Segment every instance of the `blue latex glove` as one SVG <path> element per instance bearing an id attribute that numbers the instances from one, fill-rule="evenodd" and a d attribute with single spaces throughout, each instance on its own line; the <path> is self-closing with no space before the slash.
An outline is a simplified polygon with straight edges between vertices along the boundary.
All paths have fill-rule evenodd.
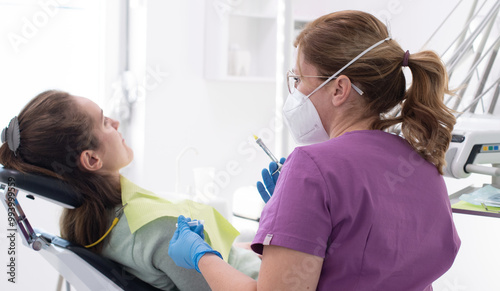
<path id="1" fill-rule="evenodd" d="M 264 184 L 258 180 L 257 184 L 257 188 L 261 196 L 266 204 L 273 194 L 279 175 L 279 171 L 277 172 L 278 167 L 277 163 L 273 161 L 269 165 L 269 169 L 262 169 L 262 176 Z M 283 156 L 280 160 L 280 164 L 284 164 L 286 160 Z"/>
<path id="2" fill-rule="evenodd" d="M 192 231 L 196 233 L 204 240 L 204 228 L 202 224 L 198 224 L 200 225 L 190 226 L 189 226 Z M 188 222 L 192 221 L 191 218 L 187 217 L 186 220 L 186 222 Z"/>
<path id="3" fill-rule="evenodd" d="M 200 225 L 190 226 L 189 225 L 190 230 L 196 233 L 204 240 L 204 228 L 203 224 L 198 224 Z M 187 217 L 187 218 L 185 217 L 186 222 L 188 222 L 192 221 L 191 218 Z"/>
<path id="4" fill-rule="evenodd" d="M 201 233 L 203 233 L 203 226 L 201 225 L 194 227 L 198 231 L 194 232 L 187 223 L 190 219 L 181 215 L 178 217 L 177 228 L 170 242 L 169 247 L 168 254 L 178 266 L 190 269 L 195 269 L 201 273 L 198 267 L 198 262 L 203 255 L 207 253 L 212 253 L 218 255 L 222 260 L 222 257 L 220 253 L 212 249 L 197 232 L 201 229 Z"/>
<path id="5" fill-rule="evenodd" d="M 196 226 L 190 226 L 190 230 L 191 230 L 197 234 L 204 240 L 205 236 L 204 238 L 204 228 L 203 224 L 200 224 Z M 188 217 L 187 220 L 188 221 L 190 221 Z"/>

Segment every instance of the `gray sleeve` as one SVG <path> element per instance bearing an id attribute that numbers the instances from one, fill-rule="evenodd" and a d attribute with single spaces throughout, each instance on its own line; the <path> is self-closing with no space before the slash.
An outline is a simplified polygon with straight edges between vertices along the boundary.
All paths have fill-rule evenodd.
<path id="1" fill-rule="evenodd" d="M 168 249 L 170 240 L 177 226 L 175 226 L 177 219 L 172 217 L 163 217 L 153 221 L 142 227 L 137 231 L 136 238 L 136 242 L 133 248 L 141 248 L 141 252 L 145 255 L 140 258 L 150 260 L 153 266 L 164 273 L 170 278 L 179 290 L 210 290 L 210 288 L 201 274 L 194 270 L 186 269 L 182 267 L 178 267 L 172 259 L 168 255 Z M 137 240 L 140 236 L 140 241 Z"/>
<path id="2" fill-rule="evenodd" d="M 153 266 L 167 275 L 173 282 L 179 290 L 211 290 L 202 275 L 195 270 L 186 269 L 182 267 L 178 267 L 168 254 L 168 249 L 170 240 L 175 232 L 177 219 L 172 217 L 163 217 L 153 221 L 142 227 L 136 232 L 134 248 L 134 253 L 141 253 L 145 254 L 135 259 L 144 259 L 151 260 Z M 251 251 L 232 246 L 228 260 L 229 264 L 241 272 L 257 280 L 261 261 L 255 253 Z"/>
<path id="3" fill-rule="evenodd" d="M 250 277 L 256 280 L 258 279 L 261 264 L 261 260 L 253 251 L 232 246 L 228 259 L 228 263 L 236 269 Z"/>

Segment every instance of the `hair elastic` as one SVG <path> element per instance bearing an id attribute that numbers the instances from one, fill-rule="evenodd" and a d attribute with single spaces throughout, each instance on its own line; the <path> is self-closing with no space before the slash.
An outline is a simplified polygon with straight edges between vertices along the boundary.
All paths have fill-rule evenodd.
<path id="1" fill-rule="evenodd" d="M 410 55 L 409 50 L 407 50 L 404 55 L 403 61 L 402 64 L 403 67 L 407 67 L 408 66 L 409 56 Z"/>
<path id="2" fill-rule="evenodd" d="M 7 127 L 2 130 L 1 137 L 1 142 L 3 143 L 7 142 L 9 149 L 14 152 L 16 156 L 16 152 L 20 145 L 20 135 L 19 124 L 17 116 L 14 116 L 9 123 L 8 127 Z"/>

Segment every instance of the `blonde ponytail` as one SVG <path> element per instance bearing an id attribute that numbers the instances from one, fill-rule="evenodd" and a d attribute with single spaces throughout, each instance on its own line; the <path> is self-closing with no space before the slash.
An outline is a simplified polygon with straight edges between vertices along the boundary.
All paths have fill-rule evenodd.
<path id="1" fill-rule="evenodd" d="M 448 78 L 446 70 L 439 57 L 433 51 L 423 51 L 410 56 L 409 65 L 413 79 L 412 84 L 405 94 L 404 101 L 402 104 L 401 113 L 402 123 L 401 127 L 403 136 L 415 149 L 424 158 L 436 166 L 440 174 L 443 174 L 443 168 L 445 164 L 445 155 L 451 140 L 451 132 L 456 121 L 452 112 L 444 103 L 444 95 L 453 93 L 448 90 Z"/>

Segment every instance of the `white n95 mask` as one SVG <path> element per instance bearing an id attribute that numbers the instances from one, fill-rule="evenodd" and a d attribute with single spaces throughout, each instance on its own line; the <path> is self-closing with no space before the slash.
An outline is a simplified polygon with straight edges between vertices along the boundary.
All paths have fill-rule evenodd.
<path id="1" fill-rule="evenodd" d="M 306 96 L 297 89 L 295 89 L 293 93 L 289 94 L 284 104 L 283 111 L 284 118 L 295 141 L 300 144 L 312 144 L 327 141 L 329 137 L 321 122 L 319 115 L 315 107 L 309 98 L 313 94 L 339 75 L 344 70 L 369 51 L 386 41 L 392 38 L 388 37 L 379 41 L 363 51 L 321 84 L 307 96 Z M 350 84 L 358 94 L 362 95 L 365 93 L 353 84 Z"/>
<path id="2" fill-rule="evenodd" d="M 293 93 L 288 95 L 283 108 L 284 119 L 287 124 L 292 135 L 295 141 L 300 144 L 310 144 L 322 142 L 328 140 L 329 136 L 322 125 L 319 115 L 315 107 L 308 97 L 296 89 Z"/>

